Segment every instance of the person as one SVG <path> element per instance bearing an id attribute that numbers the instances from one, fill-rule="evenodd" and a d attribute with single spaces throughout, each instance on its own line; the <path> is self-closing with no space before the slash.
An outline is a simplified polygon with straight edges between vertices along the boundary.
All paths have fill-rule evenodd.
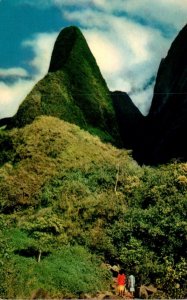
<path id="1" fill-rule="evenodd" d="M 124 295 L 125 288 L 126 282 L 126 276 L 123 269 L 121 269 L 118 274 L 117 279 L 117 288 L 119 296 L 123 297 Z"/>
<path id="2" fill-rule="evenodd" d="M 130 275 L 128 278 L 128 285 L 130 292 L 132 296 L 133 297 L 134 297 L 135 287 L 135 279 L 134 275 Z"/>

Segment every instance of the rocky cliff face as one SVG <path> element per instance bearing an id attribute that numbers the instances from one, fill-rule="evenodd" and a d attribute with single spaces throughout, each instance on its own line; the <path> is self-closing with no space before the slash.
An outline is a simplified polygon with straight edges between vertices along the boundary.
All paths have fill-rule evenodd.
<path id="1" fill-rule="evenodd" d="M 55 43 L 53 51 L 48 74 L 37 84 L 23 102 L 20 107 L 15 117 L 9 120 L 8 127 L 21 127 L 32 122 L 38 115 L 49 115 L 54 116 L 69 122 L 74 123 L 91 132 L 100 135 L 104 140 L 115 141 L 119 140 L 118 130 L 112 100 L 107 86 L 102 76 L 100 71 L 83 35 L 77 27 L 72 26 L 66 28 L 61 31 Z"/>
<path id="2" fill-rule="evenodd" d="M 158 71 L 151 108 L 148 116 L 147 117 L 147 143 L 146 148 L 147 157 L 143 158 L 145 162 L 152 163 L 160 163 L 167 162 L 173 158 L 187 160 L 186 131 L 187 133 L 187 24 L 180 32 L 172 44 L 165 59 L 162 60 Z"/>

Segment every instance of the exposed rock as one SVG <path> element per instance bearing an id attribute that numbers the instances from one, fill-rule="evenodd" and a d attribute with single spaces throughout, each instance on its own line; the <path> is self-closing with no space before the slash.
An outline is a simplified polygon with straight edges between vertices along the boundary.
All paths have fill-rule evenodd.
<path id="1" fill-rule="evenodd" d="M 104 299 L 112 299 L 114 295 L 112 295 L 114 294 L 109 291 L 105 291 L 107 292 L 99 293 L 98 292 L 97 299 L 101 300 Z"/>
<path id="2" fill-rule="evenodd" d="M 32 300 L 37 299 L 48 299 L 49 297 L 48 292 L 46 291 L 42 288 L 38 288 L 33 294 L 31 297 L 31 299 L 34 299 Z"/>
<path id="3" fill-rule="evenodd" d="M 157 288 L 156 288 L 152 285 L 147 286 L 143 285 L 142 284 L 139 288 L 139 297 L 145 299 L 149 299 L 147 298 L 151 295 L 153 295 L 157 292 Z"/>

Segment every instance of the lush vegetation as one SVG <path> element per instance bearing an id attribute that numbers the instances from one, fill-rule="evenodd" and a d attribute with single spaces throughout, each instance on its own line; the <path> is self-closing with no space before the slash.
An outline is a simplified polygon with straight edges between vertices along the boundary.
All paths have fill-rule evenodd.
<path id="1" fill-rule="evenodd" d="M 105 141 L 115 142 L 119 144 L 119 136 L 116 119 L 110 92 L 102 76 L 95 60 L 90 50 L 84 37 L 78 28 L 74 27 L 70 27 L 62 30 L 55 44 L 48 74 L 39 82 L 36 85 L 26 98 L 21 105 L 16 115 L 9 122 L 9 128 L 16 127 L 21 127 L 32 122 L 38 115 L 47 115 L 54 116 L 79 126 L 92 133 L 96 132 Z"/>
<path id="2" fill-rule="evenodd" d="M 0 154 L 0 244 L 0 262 L 1 266 L 0 283 L 0 296 L 4 298 L 19 298 L 32 297 L 39 289 L 49 297 L 82 297 L 87 293 L 94 295 L 99 291 L 109 290 L 112 274 L 106 270 L 105 264 L 118 264 L 125 269 L 127 274 L 134 273 L 137 281 L 137 286 L 144 284 L 154 284 L 158 289 L 158 297 L 186 298 L 186 285 L 187 273 L 186 248 L 187 224 L 186 220 L 187 200 L 187 163 L 174 162 L 153 168 L 146 166 L 140 167 L 131 157 L 130 152 L 118 149 L 109 144 L 102 143 L 98 137 L 94 136 L 74 125 L 53 117 L 42 116 L 38 118 L 31 124 L 19 129 L 13 129 L 9 131 L 0 131 L 0 145 L 2 150 Z"/>

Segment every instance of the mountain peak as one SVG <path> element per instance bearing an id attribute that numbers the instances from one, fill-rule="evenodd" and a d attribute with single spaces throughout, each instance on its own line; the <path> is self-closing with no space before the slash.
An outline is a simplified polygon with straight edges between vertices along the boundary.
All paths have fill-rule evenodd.
<path id="1" fill-rule="evenodd" d="M 32 123 L 35 118 L 41 115 L 53 116 L 75 124 L 92 133 L 100 136 L 103 140 L 113 142 L 119 143 L 120 138 L 113 105 L 109 90 L 94 57 L 91 52 L 85 38 L 79 29 L 73 25 L 62 30 L 59 34 L 54 45 L 48 74 L 39 82 L 36 85 L 20 106 L 16 115 L 8 123 L 8 128 L 17 127 L 22 127 L 27 124 Z"/>
<path id="2" fill-rule="evenodd" d="M 87 44 L 85 39 L 78 27 L 74 26 L 70 26 L 63 29 L 58 36 L 53 49 L 51 60 L 49 68 L 49 72 L 55 72 L 62 69 L 65 64 L 68 60 L 70 54 L 77 40 L 83 42 L 85 47 Z"/>

